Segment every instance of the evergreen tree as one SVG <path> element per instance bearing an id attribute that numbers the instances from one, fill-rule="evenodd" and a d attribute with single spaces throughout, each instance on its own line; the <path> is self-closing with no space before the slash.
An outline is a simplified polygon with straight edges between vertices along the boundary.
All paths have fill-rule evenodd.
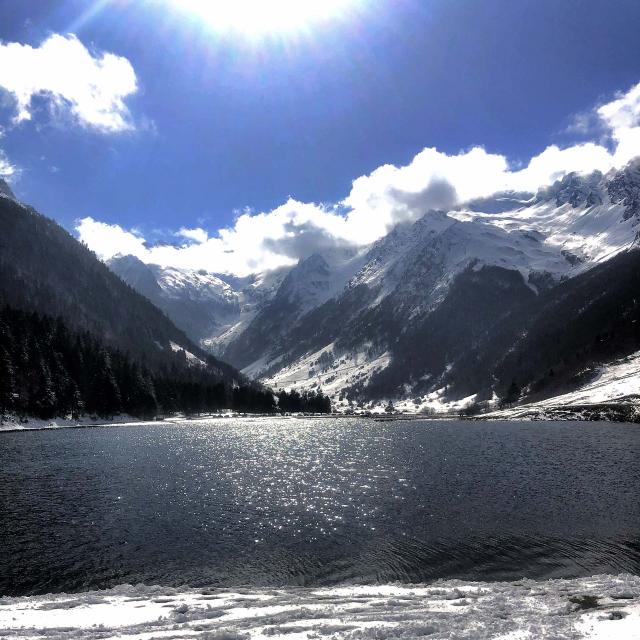
<path id="1" fill-rule="evenodd" d="M 14 380 L 14 372 L 12 363 L 8 352 L 4 346 L 0 346 L 0 416 L 13 408 Z"/>
<path id="2" fill-rule="evenodd" d="M 89 411 L 103 417 L 110 417 L 121 412 L 121 396 L 120 391 L 111 367 L 111 362 L 108 353 L 104 350 L 97 352 L 93 367 L 93 374 L 91 380 L 90 393 L 87 405 Z"/>

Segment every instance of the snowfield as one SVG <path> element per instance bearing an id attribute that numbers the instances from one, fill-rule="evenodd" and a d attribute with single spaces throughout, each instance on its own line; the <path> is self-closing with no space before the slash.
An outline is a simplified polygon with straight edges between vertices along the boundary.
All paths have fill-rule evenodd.
<path id="1" fill-rule="evenodd" d="M 33 417 L 25 419 L 12 415 L 0 416 L 0 432 L 47 430 L 72 428 L 137 426 L 162 424 L 167 425 L 175 425 L 184 423 L 203 422 L 210 422 L 214 420 L 234 418 L 239 419 L 260 419 L 258 415 L 239 414 L 229 410 L 221 413 L 201 414 L 194 416 L 185 416 L 181 414 L 176 414 L 156 420 L 146 420 L 124 414 L 108 418 L 99 418 L 95 416 L 83 416 L 77 419 L 66 418 L 41 419 Z"/>
<path id="2" fill-rule="evenodd" d="M 125 585 L 110 590 L 68 595 L 64 594 L 16 598 L 0 597 L 0 634 L 2 638 L 62 640 L 87 638 L 141 640 L 155 638 L 225 640 L 338 638 L 348 640 L 381 640 L 387 638 L 538 640 L 544 638 L 556 640 L 582 638 L 628 640 L 640 638 L 640 576 L 620 575 L 540 582 L 525 580 L 509 583 L 465 583 L 458 581 L 442 581 L 429 585 L 403 586 L 358 586 L 316 589 L 312 588 L 207 590 Z"/>

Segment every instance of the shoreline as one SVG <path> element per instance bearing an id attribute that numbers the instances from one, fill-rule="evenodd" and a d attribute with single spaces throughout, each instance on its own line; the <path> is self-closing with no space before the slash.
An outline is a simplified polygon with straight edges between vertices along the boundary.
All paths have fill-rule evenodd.
<path id="1" fill-rule="evenodd" d="M 370 420 L 374 422 L 450 422 L 454 421 L 474 423 L 487 421 L 502 422 L 609 422 L 613 424 L 621 424 L 638 425 L 639 419 L 623 419 L 614 413 L 594 414 L 573 411 L 569 408 L 555 407 L 547 412 L 539 411 L 522 406 L 522 408 L 471 416 L 404 414 L 315 414 L 311 415 L 297 414 L 275 415 L 267 414 L 204 414 L 190 417 L 180 415 L 154 419 L 138 419 L 128 416 L 121 419 L 92 419 L 85 421 L 73 421 L 62 419 L 43 420 L 30 418 L 24 422 L 12 421 L 0 421 L 0 434 L 9 433 L 53 431 L 68 429 L 90 429 L 94 428 L 157 425 L 175 425 L 216 420 L 269 419 L 315 420 L 324 419 L 350 419 Z"/>

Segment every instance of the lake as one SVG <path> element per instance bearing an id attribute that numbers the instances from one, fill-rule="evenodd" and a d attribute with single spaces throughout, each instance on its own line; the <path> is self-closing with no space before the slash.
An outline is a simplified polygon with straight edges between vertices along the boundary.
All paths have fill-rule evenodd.
<path id="1" fill-rule="evenodd" d="M 20 595 L 105 588 L 124 583 L 203 586 L 303 586 L 431 581 L 438 578 L 489 580 L 586 576 L 597 573 L 640 572 L 640 428 L 634 425 L 599 423 L 416 421 L 378 422 L 368 419 L 277 419 L 257 418 L 0 434 L 0 595 Z"/>

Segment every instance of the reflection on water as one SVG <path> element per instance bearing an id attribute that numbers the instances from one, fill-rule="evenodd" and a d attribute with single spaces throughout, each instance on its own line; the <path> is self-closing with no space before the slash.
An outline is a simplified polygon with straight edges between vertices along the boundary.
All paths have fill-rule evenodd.
<path id="1" fill-rule="evenodd" d="M 349 582 L 426 581 L 441 577 L 504 579 L 523 577 L 571 577 L 603 572 L 640 571 L 640 501 L 636 500 L 640 477 L 640 429 L 629 425 L 550 423 L 375 422 L 366 420 L 246 419 L 132 427 L 3 434 L 0 439 L 0 521 L 4 546 L 0 561 L 0 595 L 108 587 L 125 582 L 204 585 L 310 585 Z"/>

